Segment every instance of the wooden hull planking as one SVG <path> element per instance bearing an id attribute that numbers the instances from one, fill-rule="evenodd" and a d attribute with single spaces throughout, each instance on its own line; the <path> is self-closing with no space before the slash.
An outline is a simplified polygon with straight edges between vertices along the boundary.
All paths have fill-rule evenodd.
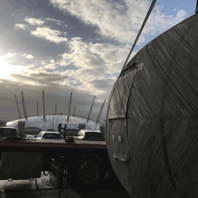
<path id="1" fill-rule="evenodd" d="M 135 197 L 154 198 L 198 197 L 198 15 L 194 15 L 165 32 L 152 41 L 137 53 L 122 71 L 114 86 L 107 106 L 106 123 L 106 137 L 108 154 L 112 165 L 119 179 L 130 195 Z"/>

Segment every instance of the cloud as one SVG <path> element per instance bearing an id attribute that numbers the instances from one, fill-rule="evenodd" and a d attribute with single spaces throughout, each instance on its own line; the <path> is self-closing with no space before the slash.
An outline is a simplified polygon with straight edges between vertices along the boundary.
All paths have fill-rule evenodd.
<path id="1" fill-rule="evenodd" d="M 128 46 L 118 46 L 113 44 L 103 43 L 98 43 L 86 42 L 82 39 L 78 37 L 70 39 L 67 43 L 69 48 L 69 51 L 58 56 L 47 60 L 39 60 L 33 59 L 31 63 L 32 65 L 28 66 L 24 62 L 20 60 L 22 56 L 28 58 L 33 56 L 30 54 L 24 54 L 18 55 L 20 63 L 20 65 L 24 65 L 22 70 L 19 72 L 14 72 L 9 76 L 15 81 L 21 82 L 33 85 L 43 85 L 47 86 L 52 85 L 55 89 L 56 85 L 61 86 L 67 86 L 79 90 L 86 92 L 84 93 L 93 94 L 98 96 L 100 95 L 107 98 L 111 90 L 111 87 L 116 78 L 112 75 L 118 75 L 125 60 L 128 53 Z M 11 57 L 15 55 L 11 53 L 7 53 L 4 57 Z M 16 59 L 10 61 L 16 64 Z"/>
<path id="2" fill-rule="evenodd" d="M 188 15 L 186 11 L 182 10 L 179 10 L 176 14 L 175 16 L 171 15 L 166 16 L 165 14 L 161 13 L 161 9 L 160 7 L 156 7 L 154 10 L 154 11 L 149 22 L 149 26 L 148 24 L 147 27 L 143 32 L 145 34 L 150 35 L 154 35 L 158 30 L 161 34 L 162 33 L 172 27 L 185 19 L 187 15 Z"/>
<path id="3" fill-rule="evenodd" d="M 75 0 L 50 0 L 50 4 L 59 9 L 65 13 L 69 13 L 88 25 L 96 27 L 98 34 L 111 39 L 111 43 L 100 43 L 98 39 L 93 42 L 89 42 L 79 37 L 74 37 L 69 39 L 65 36 L 67 33 L 50 27 L 57 27 L 54 25 L 61 25 L 64 29 L 63 21 L 51 18 L 25 18 L 26 24 L 17 24 L 22 26 L 17 27 L 25 30 L 26 26 L 31 29 L 30 35 L 56 43 L 67 42 L 68 51 L 56 57 L 45 58 L 36 62 L 35 58 L 31 60 L 32 66 L 27 67 L 23 72 L 13 74 L 12 78 L 20 82 L 27 83 L 34 85 L 57 87 L 69 87 L 76 90 L 82 91 L 87 94 L 100 96 L 102 98 L 107 99 L 111 91 L 113 85 L 125 61 L 130 49 L 131 45 L 135 38 L 145 17 L 150 5 L 150 0 L 131 0 L 117 1 L 97 0 L 91 1 L 83 0 L 79 1 Z M 162 7 L 156 6 L 153 11 L 141 36 L 138 44 L 145 43 L 145 35 L 153 35 L 157 32 L 162 32 L 184 19 L 187 15 L 187 12 L 183 10 L 176 11 L 174 15 L 167 15 L 162 12 Z M 32 54 L 22 54 L 27 58 L 33 58 Z M 134 51 L 131 58 L 137 53 Z M 7 55 L 8 59 L 12 55 Z"/>
<path id="4" fill-rule="evenodd" d="M 5 55 L 0 57 L 0 61 L 1 59 L 5 62 L 11 66 L 22 66 L 27 67 L 27 66 L 36 64 L 36 65 L 40 63 L 40 61 L 38 59 L 34 58 L 35 57 L 31 54 L 27 54 L 15 53 L 10 53 L 10 52 Z"/>
<path id="5" fill-rule="evenodd" d="M 61 26 L 61 24 L 63 21 L 51 18 L 45 18 L 43 19 L 47 22 L 57 23 L 56 24 Z"/>
<path id="6" fill-rule="evenodd" d="M 41 61 L 41 64 L 44 65 L 45 65 L 45 61 Z"/>
<path id="7" fill-rule="evenodd" d="M 31 25 L 43 25 L 44 23 L 44 21 L 40 19 L 32 18 L 25 18 L 25 21 Z"/>
<path id="8" fill-rule="evenodd" d="M 41 26 L 45 24 L 51 22 L 49 23 L 54 23 L 61 26 L 61 24 L 63 21 L 51 18 L 44 18 L 46 17 L 38 18 L 32 18 L 29 17 L 25 18 L 25 21 L 31 25 L 35 26 L 33 25 Z"/>
<path id="9" fill-rule="evenodd" d="M 72 38 L 68 43 L 70 49 L 69 53 L 66 53 L 62 54 L 62 60 L 59 61 L 60 66 L 67 66 L 72 64 L 76 67 L 78 68 L 91 69 L 96 70 L 96 68 L 100 68 L 100 72 L 99 74 L 109 73 L 111 74 L 120 72 L 122 65 L 123 65 L 129 51 L 130 47 L 127 45 L 122 46 L 105 43 L 98 43 L 84 42 L 81 38 L 77 37 L 79 38 Z M 132 56 L 136 55 L 133 51 Z"/>
<path id="10" fill-rule="evenodd" d="M 27 59 L 31 59 L 35 57 L 30 54 L 28 56 L 27 54 L 23 54 L 23 57 L 24 55 Z"/>
<path id="11" fill-rule="evenodd" d="M 15 27 L 21 29 L 23 29 L 24 30 L 27 26 L 24 24 L 15 24 Z"/>
<path id="12" fill-rule="evenodd" d="M 98 79 L 94 79 L 96 80 L 89 81 L 89 88 L 93 90 L 93 89 L 98 90 L 100 90 L 100 93 L 105 93 L 107 91 L 111 90 L 113 85 L 115 81 L 114 79 L 108 78 L 100 78 Z"/>
<path id="13" fill-rule="evenodd" d="M 14 71 L 9 73 L 10 78 L 9 79 L 14 82 L 21 84 L 24 84 L 34 86 L 44 86 L 51 87 L 52 90 L 57 88 L 60 87 L 64 87 L 69 83 L 67 82 L 72 80 L 72 77 L 68 77 L 66 74 L 59 72 L 54 72 L 45 70 L 45 68 L 32 65 L 29 66 L 20 66 L 19 71 L 17 71 L 13 70 L 16 66 L 9 66 L 10 70 L 12 67 L 13 69 L 11 70 Z"/>
<path id="14" fill-rule="evenodd" d="M 26 68 L 31 71 L 36 71 L 38 69 L 33 65 L 31 65 Z"/>
<path id="15" fill-rule="evenodd" d="M 89 93 L 89 94 L 98 96 L 101 98 L 108 98 L 111 91 L 113 85 L 116 79 L 110 75 L 111 76 L 107 77 L 103 74 L 102 73 L 100 68 L 90 70 L 82 68 L 81 69 L 75 70 L 66 70 L 64 74 L 71 78 L 72 79 L 67 80 L 67 81 L 66 85 L 76 89 L 77 90 L 83 90 L 84 93 Z"/>
<path id="16" fill-rule="evenodd" d="M 93 54 L 92 55 L 89 51 L 89 48 L 90 46 L 80 38 L 72 38 L 69 42 L 70 53 L 64 53 L 62 56 L 62 62 L 59 64 L 63 66 L 73 64 L 77 67 L 80 68 L 82 67 L 85 68 L 93 68 L 93 66 L 96 67 L 101 65 L 101 61 L 98 57 Z"/>
<path id="17" fill-rule="evenodd" d="M 67 86 L 74 87 L 77 89 L 81 89 L 90 94 L 98 95 L 102 95 L 107 98 L 116 79 L 113 75 L 118 75 L 123 65 L 129 51 L 129 46 L 125 45 L 126 46 L 119 46 L 107 43 L 96 43 L 86 42 L 82 40 L 83 39 L 79 38 L 72 38 L 68 43 L 70 51 L 61 55 L 62 59 L 56 62 L 62 67 L 72 66 L 73 64 L 73 69 L 68 69 L 61 73 L 73 79 L 65 82 Z M 135 52 L 131 55 L 134 56 Z"/>
<path id="18" fill-rule="evenodd" d="M 50 63 L 43 62 L 45 61 L 41 61 L 42 64 L 44 69 L 52 69 L 52 70 L 56 69 L 58 69 L 56 68 L 60 66 L 58 65 L 57 64 L 54 60 L 55 59 L 52 59 L 48 62 Z"/>
<path id="19" fill-rule="evenodd" d="M 4 56 L 0 57 L 3 58 L 1 59 L 8 58 L 12 57 L 16 55 L 16 53 L 9 53 L 11 52 L 8 53 Z"/>
<path id="20" fill-rule="evenodd" d="M 57 92 L 57 95 L 59 91 L 71 91 L 75 94 L 73 100 L 76 105 L 76 100 L 82 97 L 83 93 L 83 98 L 80 102 L 88 101 L 93 99 L 93 95 L 97 95 L 97 100 L 102 101 L 108 98 L 109 91 L 111 88 L 111 84 L 112 80 L 109 78 L 105 80 L 105 77 L 101 77 L 102 73 L 101 72 L 101 67 L 96 67 L 95 69 L 91 68 L 90 69 L 81 67 L 76 71 L 72 69 L 65 71 L 58 68 L 54 71 L 48 71 L 45 67 L 46 63 L 53 64 L 57 65 L 58 61 L 57 62 L 58 56 L 56 59 L 52 59 L 47 61 L 42 60 L 38 62 L 40 65 L 20 66 L 20 70 L 16 72 L 11 69 L 12 73 L 9 74 L 11 80 L 7 81 L 3 80 L 1 88 L 5 87 L 5 82 L 7 87 L 10 93 L 16 94 L 17 91 L 25 91 L 29 90 L 28 94 L 33 90 L 34 92 L 42 89 L 49 90 L 52 92 Z M 91 44 L 84 43 L 86 47 L 90 48 Z M 6 57 L 11 57 L 12 53 L 8 53 Z M 13 66 L 9 68 L 14 68 L 16 65 L 11 65 Z M 43 65 L 40 64 L 40 62 L 43 61 Z M 89 107 L 90 109 L 91 101 L 90 101 Z M 0 108 L 4 108 L 1 104 Z M 97 113 L 99 107 L 101 104 L 97 108 Z M 16 90 L 15 87 L 19 87 Z M 77 108 L 80 108 L 77 104 Z M 88 111 L 85 112 L 88 114 Z M 95 111 L 93 108 L 93 112 Z M 23 54 L 20 55 L 23 56 Z"/>
<path id="21" fill-rule="evenodd" d="M 42 27 L 44 28 L 38 27 L 36 30 L 31 32 L 31 35 L 41 38 L 43 38 L 51 42 L 54 42 L 58 44 L 59 43 L 64 42 L 68 40 L 67 38 L 59 36 L 61 35 L 61 32 L 57 30 L 53 30 L 48 27 Z"/>
<path id="22" fill-rule="evenodd" d="M 56 64 L 55 63 L 51 63 L 44 66 L 45 69 L 52 69 L 53 70 L 57 68 Z"/>
<path id="23" fill-rule="evenodd" d="M 55 74 L 53 73 L 47 72 L 44 70 L 34 68 L 36 69 L 33 69 L 32 67 L 30 71 L 28 67 L 28 70 L 26 70 L 18 74 L 10 74 L 13 80 L 20 82 L 24 84 L 28 84 L 35 85 L 44 86 L 42 85 L 52 86 L 52 88 L 58 86 L 60 86 L 60 82 L 63 81 L 67 78 L 69 78 L 65 75 Z"/>
<path id="24" fill-rule="evenodd" d="M 57 82 L 65 80 L 65 79 L 69 77 L 65 75 L 62 75 L 54 73 L 46 73 L 44 72 L 42 73 L 31 74 L 31 77 L 38 79 L 42 79 L 46 81 L 47 82 Z"/>
<path id="25" fill-rule="evenodd" d="M 93 1 L 81 0 L 82 1 L 74 0 L 50 0 L 50 4 L 62 11 L 66 13 L 69 13 L 82 21 L 86 24 L 98 27 L 98 33 L 103 36 L 110 38 L 123 43 L 129 42 L 133 42 L 150 6 L 150 0 L 126 0 L 118 2 L 118 1 L 97 0 Z M 181 21 L 187 16 L 187 12 L 183 10 L 179 10 L 175 16 L 171 15 L 166 15 L 161 12 L 161 7 L 155 6 L 144 29 L 143 35 L 139 38 L 138 45 L 145 42 L 144 35 L 154 35 L 158 31 L 162 32 L 166 30 Z"/>

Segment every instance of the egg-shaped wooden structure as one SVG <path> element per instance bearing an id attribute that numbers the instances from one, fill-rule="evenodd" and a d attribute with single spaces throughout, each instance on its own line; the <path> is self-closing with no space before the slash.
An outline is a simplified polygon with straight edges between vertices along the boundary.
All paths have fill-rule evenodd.
<path id="1" fill-rule="evenodd" d="M 106 118 L 106 137 L 108 154 L 112 165 L 115 172 L 122 184 L 132 197 L 137 198 L 179 198 L 198 197 L 198 13 L 173 27 L 156 38 L 139 51 L 122 70 L 120 75 L 113 88 L 108 102 Z"/>

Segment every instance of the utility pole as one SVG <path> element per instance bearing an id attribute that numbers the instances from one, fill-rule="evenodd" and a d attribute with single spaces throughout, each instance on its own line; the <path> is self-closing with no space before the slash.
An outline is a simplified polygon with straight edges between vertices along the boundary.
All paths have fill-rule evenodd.
<path id="1" fill-rule="evenodd" d="M 70 113 L 71 105 L 72 97 L 72 93 L 71 91 L 70 98 L 69 105 L 67 119 L 67 123 L 69 120 Z"/>
<path id="2" fill-rule="evenodd" d="M 96 123 L 98 123 L 103 110 L 104 105 L 106 101 L 105 99 L 102 105 L 97 118 Z"/>
<path id="3" fill-rule="evenodd" d="M 19 117 L 20 120 L 21 118 L 21 116 L 18 104 L 17 98 L 16 94 L 15 97 L 17 108 L 18 113 Z"/>
<path id="4" fill-rule="evenodd" d="M 37 104 L 37 116 L 39 116 L 39 112 L 38 101 Z"/>
<path id="5" fill-rule="evenodd" d="M 45 121 L 45 102 L 44 93 L 44 89 L 43 91 L 43 118 Z"/>
<path id="6" fill-rule="evenodd" d="M 91 113 L 94 102 L 95 98 L 95 96 L 94 96 L 92 104 L 87 118 L 87 123 L 88 123 Z"/>

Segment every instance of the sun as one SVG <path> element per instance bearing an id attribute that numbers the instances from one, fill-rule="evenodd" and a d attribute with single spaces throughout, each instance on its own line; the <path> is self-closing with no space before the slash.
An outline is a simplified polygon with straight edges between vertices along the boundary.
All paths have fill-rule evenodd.
<path id="1" fill-rule="evenodd" d="M 3 79 L 11 79 L 13 78 L 9 75 L 15 73 L 20 73 L 21 69 L 22 71 L 22 66 L 19 66 L 11 65 L 1 59 L 0 60 L 0 78 Z"/>
<path id="2" fill-rule="evenodd" d="M 10 66 L 4 61 L 0 59 L 0 78 L 6 79 L 10 79 L 9 74 L 12 72 Z"/>

